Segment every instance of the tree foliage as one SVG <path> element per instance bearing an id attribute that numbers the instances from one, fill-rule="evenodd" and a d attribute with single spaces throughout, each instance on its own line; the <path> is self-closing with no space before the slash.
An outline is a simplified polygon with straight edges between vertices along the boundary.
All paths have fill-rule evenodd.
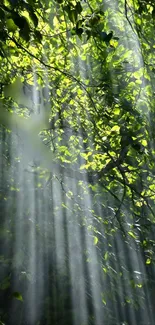
<path id="1" fill-rule="evenodd" d="M 69 249 L 77 268 L 76 254 L 83 261 L 85 285 L 87 294 L 88 324 L 98 325 L 94 314 L 104 315 L 104 324 L 153 324 L 154 280 L 154 229 L 155 223 L 154 202 L 155 198 L 154 129 L 154 91 L 154 46 L 155 5 L 153 1 L 142 1 L 122 0 L 113 4 L 109 1 L 72 1 L 2 0 L 0 6 L 0 74 L 1 96 L 0 102 L 1 144 L 1 219 L 0 240 L 1 246 L 0 259 L 3 270 L 0 281 L 0 295 L 4 302 L 1 312 L 1 322 L 8 324 L 26 324 L 27 317 L 28 299 L 31 292 L 30 287 L 35 284 L 35 289 L 39 297 L 40 276 L 49 278 L 49 291 L 45 290 L 42 300 L 35 305 L 44 312 L 31 324 L 72 324 L 77 311 L 71 309 L 71 282 L 69 272 Z M 32 274 L 29 269 L 32 256 L 26 243 L 32 235 L 36 238 L 38 258 L 43 261 L 50 255 L 48 270 Z M 60 222 L 64 233 L 65 271 L 58 271 L 56 257 L 57 243 L 54 232 L 54 222 Z M 31 217 L 33 208 L 29 206 L 29 191 L 39 201 L 41 212 L 37 207 L 35 220 Z M 17 229 L 21 232 L 21 227 L 24 235 L 18 250 L 13 249 Z M 93 291 L 91 283 L 99 289 L 98 310 L 93 301 Z M 100 279 L 98 283 L 89 270 L 95 268 Z M 77 237 L 69 245 L 70 235 L 76 230 Z M 81 283 L 80 272 L 76 274 L 75 283 Z M 23 305 L 21 315 L 18 320 L 19 303 Z M 18 210 L 20 199 L 23 203 L 22 214 Z M 81 239 L 82 252 L 78 246 L 78 235 Z M 22 168 L 24 176 L 21 182 L 20 172 Z M 58 298 L 54 302 L 54 294 L 56 290 Z M 46 214 L 50 215 L 50 223 L 47 219 Z M 47 250 L 43 249 L 46 242 Z M 63 313 L 63 319 L 58 315 Z M 76 288 L 79 295 L 81 290 Z"/>

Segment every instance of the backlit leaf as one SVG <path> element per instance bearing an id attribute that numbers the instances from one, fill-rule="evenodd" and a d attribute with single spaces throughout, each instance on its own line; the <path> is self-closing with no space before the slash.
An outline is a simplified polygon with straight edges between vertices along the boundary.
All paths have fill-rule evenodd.
<path id="1" fill-rule="evenodd" d="M 151 264 L 151 259 L 149 258 L 147 258 L 146 263 L 147 265 Z"/>
<path id="2" fill-rule="evenodd" d="M 95 235 L 94 237 L 94 244 L 95 246 L 98 242 L 98 239 Z"/>
<path id="3" fill-rule="evenodd" d="M 137 237 L 132 231 L 128 231 L 128 233 L 132 238 L 136 239 Z"/>

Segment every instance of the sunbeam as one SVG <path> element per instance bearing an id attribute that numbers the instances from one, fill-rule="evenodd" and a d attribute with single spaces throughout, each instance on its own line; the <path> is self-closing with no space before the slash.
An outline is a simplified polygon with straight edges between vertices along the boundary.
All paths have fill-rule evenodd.
<path id="1" fill-rule="evenodd" d="M 155 240 L 154 233 L 155 219 L 154 204 L 155 198 L 154 127 L 155 57 L 154 53 L 155 9 L 153 0 L 88 1 L 56 0 L 49 1 L 37 0 L 3 0 L 0 6 L 0 217 L 0 325 L 155 325 L 154 307 L 155 293 L 155 263 L 154 254 Z"/>

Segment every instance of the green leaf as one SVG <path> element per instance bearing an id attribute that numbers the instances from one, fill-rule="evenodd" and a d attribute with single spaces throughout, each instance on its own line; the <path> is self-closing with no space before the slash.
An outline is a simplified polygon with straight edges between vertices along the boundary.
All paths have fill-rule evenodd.
<path id="1" fill-rule="evenodd" d="M 143 284 L 139 283 L 141 284 L 136 284 L 136 287 L 141 288 L 143 287 Z"/>
<path id="2" fill-rule="evenodd" d="M 34 26 L 37 27 L 38 25 L 38 19 L 36 15 L 33 11 L 30 11 L 29 13 L 30 17 L 33 22 Z"/>
<path id="3" fill-rule="evenodd" d="M 103 301 L 104 305 L 106 305 L 106 301 L 103 297 L 102 299 L 102 303 Z"/>
<path id="4" fill-rule="evenodd" d="M 69 11 L 68 12 L 68 16 L 71 22 L 74 23 L 77 21 L 77 17 L 78 15 L 76 10 L 74 9 Z"/>
<path id="5" fill-rule="evenodd" d="M 79 15 L 81 13 L 83 9 L 80 2 L 76 2 L 78 3 L 76 4 L 75 8 Z"/>
<path id="6" fill-rule="evenodd" d="M 151 259 L 149 258 L 147 258 L 146 263 L 147 265 L 151 264 Z"/>
<path id="7" fill-rule="evenodd" d="M 132 231 L 128 231 L 128 233 L 132 238 L 137 239 L 137 237 Z"/>
<path id="8" fill-rule="evenodd" d="M 77 21 L 78 13 L 76 10 L 77 9 L 71 9 L 74 8 L 69 5 L 69 4 L 65 6 L 64 5 L 64 10 L 67 12 L 68 16 L 68 17 L 72 23 L 75 23 Z"/>
<path id="9" fill-rule="evenodd" d="M 109 43 L 113 36 L 113 32 L 111 31 L 107 36 L 105 40 L 105 42 Z"/>
<path id="10" fill-rule="evenodd" d="M 87 38 L 88 41 L 89 39 L 92 35 L 91 31 L 90 30 L 86 30 Z"/>
<path id="11" fill-rule="evenodd" d="M 29 26 L 27 19 L 24 17 L 19 15 L 19 14 L 16 13 L 12 15 L 13 20 L 16 25 L 21 29 L 27 28 L 28 30 Z"/>
<path id="12" fill-rule="evenodd" d="M 9 276 L 5 278 L 0 285 L 0 289 L 3 290 L 5 290 L 10 287 L 10 277 Z"/>
<path id="13" fill-rule="evenodd" d="M 5 42 L 7 38 L 7 34 L 4 30 L 0 30 L 0 40 L 4 43 Z"/>
<path id="14" fill-rule="evenodd" d="M 103 304 L 104 303 L 105 306 L 106 304 L 105 294 L 103 292 L 101 293 L 102 299 Z"/>
<path id="15" fill-rule="evenodd" d="M 77 21 L 76 25 L 76 29 L 78 29 L 83 25 L 84 21 L 84 19 L 81 19 Z"/>
<path id="16" fill-rule="evenodd" d="M 35 30 L 34 33 L 35 36 L 37 41 L 40 43 L 42 40 L 42 34 L 39 32 L 41 31 Z"/>
<path id="17" fill-rule="evenodd" d="M 97 25 L 98 25 L 98 24 L 100 20 L 100 16 L 98 15 L 92 15 L 92 16 L 89 21 L 90 26 L 93 27 Z"/>
<path id="18" fill-rule="evenodd" d="M 7 27 L 9 32 L 15 32 L 17 28 L 17 26 L 14 22 L 13 19 L 9 18 L 11 19 L 7 19 L 6 22 Z"/>
<path id="19" fill-rule="evenodd" d="M 79 38 L 81 39 L 81 36 L 83 32 L 83 29 L 82 28 L 78 28 L 77 30 L 76 28 L 76 33 Z"/>
<path id="20" fill-rule="evenodd" d="M 14 292 L 12 293 L 12 297 L 13 297 L 18 300 L 23 302 L 23 298 L 21 294 L 18 292 Z"/>
<path id="21" fill-rule="evenodd" d="M 26 18 L 22 16 L 21 16 L 17 13 L 13 13 L 12 18 L 15 24 L 16 25 L 20 28 L 20 32 L 19 32 L 21 37 L 27 42 L 30 40 L 30 27 L 28 22 Z"/>
<path id="22" fill-rule="evenodd" d="M 145 148 L 147 146 L 147 142 L 144 138 L 141 142 L 141 143 Z"/>
<path id="23" fill-rule="evenodd" d="M 107 260 L 109 256 L 108 251 L 107 251 L 104 256 L 105 262 Z"/>
<path id="24" fill-rule="evenodd" d="M 103 41 L 105 41 L 106 37 L 107 37 L 107 33 L 102 31 L 101 33 L 100 31 L 100 36 Z"/>
<path id="25" fill-rule="evenodd" d="M 29 42 L 30 38 L 30 30 L 25 28 L 20 29 L 20 33 L 19 31 L 20 37 L 21 37 L 27 42 Z"/>
<path id="26" fill-rule="evenodd" d="M 98 241 L 98 239 L 95 235 L 94 237 L 94 245 L 97 245 Z"/>
<path id="27" fill-rule="evenodd" d="M 155 19 L 155 7 L 152 12 L 152 18 Z"/>
<path id="28" fill-rule="evenodd" d="M 71 35 L 76 35 L 76 28 L 72 28 L 71 31 Z"/>
<path id="29" fill-rule="evenodd" d="M 68 3 L 67 5 L 62 8 L 67 12 L 67 15 L 69 11 L 70 13 L 71 9 L 71 7 Z"/>
<path id="30" fill-rule="evenodd" d="M 116 125 L 114 125 L 111 130 L 111 132 L 115 132 L 119 133 L 120 129 L 120 126 Z"/>

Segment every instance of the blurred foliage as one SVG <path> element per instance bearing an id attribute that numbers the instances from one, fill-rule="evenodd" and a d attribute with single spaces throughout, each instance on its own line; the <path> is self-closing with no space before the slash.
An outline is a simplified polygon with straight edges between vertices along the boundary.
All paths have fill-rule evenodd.
<path id="1" fill-rule="evenodd" d="M 136 324 L 152 325 L 151 318 L 155 299 L 154 254 L 155 238 L 154 234 L 155 220 L 154 204 L 155 198 L 155 163 L 154 159 L 155 117 L 155 56 L 154 52 L 155 44 L 154 36 L 155 28 L 155 1 L 122 0 L 112 5 L 110 1 L 82 1 L 2 0 L 0 4 L 0 116 L 0 147 L 1 153 L 0 168 L 1 172 L 0 187 L 0 261 L 1 265 L 0 280 L 0 298 L 3 302 L 0 311 L 0 324 L 15 325 L 31 325 L 28 310 L 31 287 L 35 287 L 38 298 L 41 278 L 45 286 L 45 291 L 41 301 L 35 301 L 36 309 L 42 310 L 37 319 L 37 325 L 73 324 L 74 312 L 71 301 L 72 286 L 70 276 L 69 246 L 68 229 L 72 235 L 77 228 L 80 233 L 82 252 L 77 238 L 70 248 L 75 266 L 78 270 L 78 257 L 83 261 L 88 313 L 88 324 L 96 325 L 91 286 L 91 281 L 96 281 L 89 275 L 89 268 L 96 269 L 102 281 L 98 284 L 100 295 L 99 315 L 103 311 L 105 325 L 124 324 L 133 325 L 133 312 Z M 64 237 L 64 270 L 58 270 L 56 254 L 55 222 L 61 220 Z M 37 258 L 41 261 L 49 260 L 45 270 L 39 269 L 34 275 L 30 267 L 33 256 L 29 246 L 31 235 L 36 239 Z M 32 194 L 38 204 L 34 217 L 29 201 Z M 20 246 L 16 246 L 16 232 L 21 233 Z M 44 150 L 40 154 L 39 141 L 44 143 Z M 76 274 L 75 283 L 80 284 L 80 274 Z M 88 249 L 86 243 L 86 235 L 92 244 Z M 22 214 L 19 210 L 19 202 L 22 202 Z M 28 138 L 28 148 L 24 149 Z M 34 91 L 38 101 L 34 100 Z M 22 169 L 24 177 L 20 179 Z M 149 313 L 145 313 L 147 305 Z M 46 112 L 42 114 L 43 106 Z M 59 195 L 55 192 L 58 187 Z"/>

